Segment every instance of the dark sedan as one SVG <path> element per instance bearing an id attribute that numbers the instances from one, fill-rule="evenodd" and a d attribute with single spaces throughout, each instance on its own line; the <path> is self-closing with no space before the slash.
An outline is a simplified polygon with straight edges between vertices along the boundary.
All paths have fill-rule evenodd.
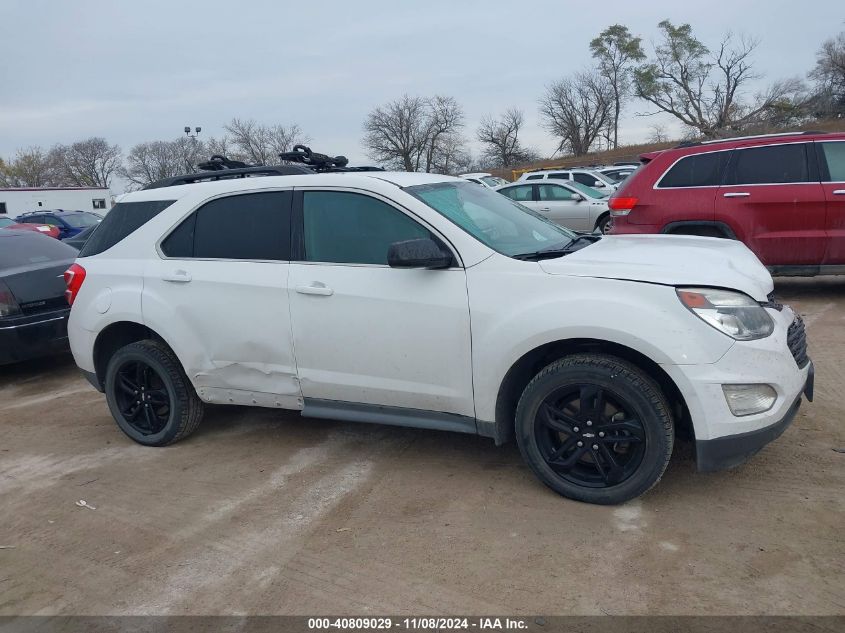
<path id="1" fill-rule="evenodd" d="M 73 262 L 77 254 L 75 249 L 59 241 L 32 231 L 6 229 L 0 232 L 0 365 L 68 350 L 67 329 L 67 318 L 70 310 L 64 297 L 65 287 L 63 273 Z"/>

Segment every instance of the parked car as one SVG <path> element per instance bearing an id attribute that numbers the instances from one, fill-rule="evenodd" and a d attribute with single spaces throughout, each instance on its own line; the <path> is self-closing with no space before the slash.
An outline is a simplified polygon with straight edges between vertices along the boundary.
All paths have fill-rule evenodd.
<path id="1" fill-rule="evenodd" d="M 93 226 L 102 221 L 103 217 L 92 212 L 80 211 L 51 210 L 25 213 L 17 218 L 18 223 L 35 224 L 46 224 L 58 228 L 60 240 L 76 235 L 84 229 Z"/>
<path id="2" fill-rule="evenodd" d="M 613 180 L 617 185 L 630 176 L 636 169 L 636 167 L 624 166 L 626 167 L 607 167 L 596 170 L 601 174 Z"/>
<path id="3" fill-rule="evenodd" d="M 805 393 L 812 397 L 813 373 L 800 316 L 772 299 L 773 279 L 754 255 L 740 242 L 683 236 L 578 236 L 497 193 L 455 177 L 405 172 L 320 173 L 228 179 L 223 169 L 216 180 L 168 187 L 173 179 L 130 194 L 113 208 L 66 273 L 71 351 L 87 379 L 102 392 L 120 429 L 137 443 L 159 447 L 187 437 L 202 420 L 204 402 L 299 410 L 302 416 L 439 429 L 483 435 L 501 444 L 515 436 L 525 461 L 541 481 L 564 496 L 595 503 L 618 503 L 645 493 L 663 476 L 677 432 L 694 436 L 699 470 L 711 470 L 738 465 L 780 434 L 793 419 Z"/>
<path id="4" fill-rule="evenodd" d="M 504 179 L 485 172 L 481 172 L 477 173 L 460 174 L 459 177 L 484 186 L 490 188 L 494 188 L 505 183 L 509 182 Z"/>
<path id="5" fill-rule="evenodd" d="M 559 225 L 575 230 L 588 231 L 598 230 L 604 233 L 610 217 L 606 194 L 574 181 L 561 181 L 549 180 L 542 183 L 529 183 L 525 181 L 519 181 L 495 188 L 497 192 L 531 209 Z"/>
<path id="6" fill-rule="evenodd" d="M 19 223 L 15 220 L 7 217 L 0 217 L 0 229 L 27 230 L 43 233 L 54 238 L 58 238 L 59 234 L 59 228 L 45 224 L 33 224 Z"/>
<path id="7" fill-rule="evenodd" d="M 0 235 L 0 365 L 68 350 L 67 331 L 67 317 L 70 310 L 66 301 L 63 273 L 72 264 L 77 253 L 74 249 L 55 239 L 31 230 L 1 230 Z"/>
<path id="8" fill-rule="evenodd" d="M 593 170 L 589 169 L 569 169 L 565 170 L 543 170 L 531 172 L 524 172 L 517 181 L 531 181 L 549 179 L 574 181 L 593 188 L 599 190 L 610 192 L 616 189 L 617 185 L 611 178 Z"/>
<path id="9" fill-rule="evenodd" d="M 774 274 L 807 275 L 845 272 L 845 133 L 794 133 L 739 138 L 684 144 L 673 149 L 642 155 L 644 165 L 633 174 L 610 199 L 613 234 L 660 233 L 702 235 L 739 240 L 748 246 Z"/>
<path id="10" fill-rule="evenodd" d="M 88 227 L 71 237 L 61 240 L 66 244 L 76 249 L 77 251 L 81 249 L 94 231 L 99 225 L 94 225 Z"/>

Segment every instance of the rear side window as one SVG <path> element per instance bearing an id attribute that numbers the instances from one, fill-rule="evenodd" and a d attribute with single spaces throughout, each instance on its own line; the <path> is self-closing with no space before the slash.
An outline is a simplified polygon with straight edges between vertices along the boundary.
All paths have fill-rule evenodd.
<path id="1" fill-rule="evenodd" d="M 570 180 L 570 177 L 568 173 L 556 173 L 554 174 L 549 174 L 548 177 L 549 179 Z"/>
<path id="2" fill-rule="evenodd" d="M 175 202 L 174 200 L 161 200 L 157 201 L 133 202 L 117 203 L 99 224 L 85 243 L 78 256 L 85 257 L 99 254 L 110 248 L 125 238 Z"/>
<path id="3" fill-rule="evenodd" d="M 827 182 L 845 182 L 845 142 L 827 142 L 820 143 L 827 167 L 827 174 L 825 180 Z"/>
<path id="4" fill-rule="evenodd" d="M 661 179 L 658 184 L 658 188 L 717 186 L 721 184 L 722 175 L 730 152 L 723 151 L 721 152 L 712 152 L 687 156 L 677 161 Z"/>
<path id="5" fill-rule="evenodd" d="M 539 197 L 540 201 L 570 201 L 572 198 L 572 192 L 564 187 L 556 185 L 539 185 Z"/>
<path id="6" fill-rule="evenodd" d="M 167 257 L 182 258 L 251 260 L 290 261 L 290 208 L 292 195 L 290 191 L 277 192 L 266 192 L 236 195 L 215 199 L 205 204 L 183 221 L 161 244 L 162 251 Z"/>
<path id="7" fill-rule="evenodd" d="M 303 199 L 303 236 L 305 251 L 305 261 L 320 262 L 386 265 L 389 246 L 395 242 L 424 238 L 435 239 L 430 231 L 397 209 L 377 199 L 364 195 L 345 192 L 305 192 Z"/>
<path id="8" fill-rule="evenodd" d="M 519 202 L 532 200 L 532 193 L 533 185 L 525 185 L 523 186 L 516 186 L 507 188 L 500 190 L 500 193 L 511 199 Z"/>
<path id="9" fill-rule="evenodd" d="M 808 182 L 809 177 L 805 143 L 793 143 L 735 150 L 728 172 L 726 184 L 770 184 Z"/>
<path id="10" fill-rule="evenodd" d="M 534 175 L 526 177 L 526 180 L 539 180 L 544 178 L 544 176 L 542 175 Z"/>
<path id="11" fill-rule="evenodd" d="M 605 185 L 602 181 L 595 177 L 588 174 L 581 173 L 573 174 L 573 179 L 578 182 L 587 186 L 594 187 L 597 185 L 600 187 Z"/>

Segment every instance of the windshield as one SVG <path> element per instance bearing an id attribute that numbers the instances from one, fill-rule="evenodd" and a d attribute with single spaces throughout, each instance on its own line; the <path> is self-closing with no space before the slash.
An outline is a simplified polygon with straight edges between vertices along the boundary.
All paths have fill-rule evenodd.
<path id="1" fill-rule="evenodd" d="M 74 228 L 84 228 L 97 225 L 102 220 L 97 215 L 84 212 L 71 214 L 61 216 L 62 220 L 70 226 Z"/>
<path id="2" fill-rule="evenodd" d="M 567 184 L 568 185 L 578 190 L 578 191 L 591 198 L 598 199 L 603 199 L 608 197 L 608 194 L 601 192 L 598 190 L 573 180 L 574 181 L 568 181 Z"/>
<path id="3" fill-rule="evenodd" d="M 0 218 L 0 228 L 3 228 L 11 225 L 16 223 L 14 221 L 8 218 Z"/>
<path id="4" fill-rule="evenodd" d="M 502 184 L 507 182 L 502 179 L 497 177 L 491 176 L 481 177 L 481 180 L 491 187 L 495 187 Z"/>
<path id="5" fill-rule="evenodd" d="M 500 253 L 511 256 L 562 246 L 575 238 L 574 233 L 551 222 L 497 192 L 468 183 L 455 182 L 409 186 L 405 190 L 448 219 L 481 242 Z"/>

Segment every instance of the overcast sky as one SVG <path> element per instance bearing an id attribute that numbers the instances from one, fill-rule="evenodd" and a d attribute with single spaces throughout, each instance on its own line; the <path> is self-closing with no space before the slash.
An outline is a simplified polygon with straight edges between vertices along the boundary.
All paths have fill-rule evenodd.
<path id="1" fill-rule="evenodd" d="M 177 137 L 185 125 L 202 126 L 202 137 L 221 134 L 223 124 L 235 116 L 270 123 L 298 123 L 311 138 L 314 150 L 349 156 L 355 163 L 367 160 L 360 144 L 362 122 L 371 108 L 402 95 L 452 95 L 463 105 L 467 118 L 466 136 L 472 137 L 479 118 L 516 105 L 526 114 L 525 140 L 548 155 L 556 146 L 540 126 L 536 103 L 546 84 L 590 63 L 588 43 L 601 30 L 614 22 L 626 25 L 650 47 L 661 18 L 690 23 L 701 41 L 715 44 L 728 29 L 761 39 L 754 61 L 766 80 L 807 74 L 820 42 L 845 28 L 842 0 L 669 2 L 637 0 L 590 2 L 403 1 L 305 2 L 145 0 L 141 2 L 80 0 L 72 1 L 0 0 L 0 156 L 8 156 L 20 147 L 69 142 L 96 134 L 127 149 L 137 142 Z M 634 116 L 647 106 L 634 102 L 625 113 L 620 140 L 625 143 L 645 140 L 656 118 Z"/>

